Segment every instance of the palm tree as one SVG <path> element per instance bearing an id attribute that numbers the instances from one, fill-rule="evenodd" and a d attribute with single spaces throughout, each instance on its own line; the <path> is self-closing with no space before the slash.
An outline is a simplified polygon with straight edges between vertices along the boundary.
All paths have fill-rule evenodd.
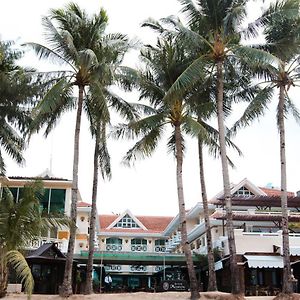
<path id="1" fill-rule="evenodd" d="M 12 194 L 8 188 L 3 188 L 1 192 L 0 203 L 0 287 L 0 298 L 5 297 L 8 280 L 8 267 L 10 266 L 15 269 L 17 276 L 19 276 L 24 286 L 26 293 L 30 296 L 33 290 L 34 284 L 34 280 L 29 267 L 22 252 L 29 242 L 40 237 L 42 232 L 52 227 L 58 227 L 69 224 L 65 216 L 46 214 L 40 210 L 40 204 L 39 199 L 43 193 L 42 182 L 34 182 L 26 185 L 23 190 L 22 196 L 18 201 L 14 199 Z"/>
<path id="2" fill-rule="evenodd" d="M 246 16 L 246 5 L 247 1 L 243 0 L 219 1 L 221 0 L 200 0 L 195 3 L 193 0 L 179 0 L 182 5 L 182 12 L 185 13 L 188 19 L 188 29 L 180 27 L 179 38 L 187 39 L 194 45 L 194 49 L 199 48 L 198 56 L 193 62 L 181 75 L 170 89 L 166 97 L 170 97 L 175 92 L 183 91 L 189 88 L 192 83 L 200 82 L 201 83 L 206 81 L 202 74 L 207 74 L 206 78 L 210 80 L 214 79 L 215 85 L 215 99 L 217 110 L 217 117 L 223 182 L 224 194 L 226 205 L 226 224 L 230 256 L 231 284 L 233 294 L 241 294 L 241 289 L 239 279 L 239 272 L 237 261 L 232 215 L 232 211 L 229 174 L 226 145 L 226 140 L 225 115 L 224 108 L 230 108 L 230 102 L 225 102 L 226 78 L 223 76 L 228 76 L 228 71 L 232 72 L 229 82 L 238 81 L 243 85 L 248 86 L 244 93 L 239 87 L 235 93 L 234 102 L 240 99 L 247 99 L 248 101 L 253 98 L 255 90 L 249 89 L 249 71 L 245 66 L 240 63 L 241 59 L 246 57 L 257 58 L 263 56 L 259 50 L 240 45 L 242 33 L 250 33 L 254 34 L 257 27 L 253 26 L 246 32 L 241 32 L 240 26 Z M 264 57 L 265 59 L 270 60 L 270 57 Z"/>
<path id="3" fill-rule="evenodd" d="M 203 150 L 204 146 L 207 146 L 210 154 L 215 158 L 219 156 L 220 147 L 218 143 L 219 135 L 217 131 L 206 123 L 206 121 L 211 119 L 216 113 L 215 101 L 214 100 L 215 96 L 214 89 L 215 83 L 209 80 L 202 85 L 204 86 L 197 87 L 197 93 L 193 93 L 193 96 L 189 98 L 188 104 L 197 117 L 197 121 L 206 129 L 210 136 L 210 143 L 204 142 L 201 135 L 198 136 L 198 152 L 200 183 L 202 198 L 206 235 L 207 247 L 208 269 L 208 291 L 217 291 L 217 284 L 215 270 L 215 263 L 209 214 L 208 201 L 205 178 L 204 161 Z M 238 93 L 236 87 L 240 82 L 234 82 L 232 76 L 226 76 L 229 77 L 226 81 L 227 85 L 225 96 L 232 97 L 236 97 Z M 240 156 L 242 154 L 239 148 L 227 138 L 226 139 L 227 145 L 235 149 Z M 227 159 L 230 165 L 234 167 L 232 162 L 228 157 Z M 190 49 L 192 49 L 193 45 L 189 45 Z M 228 104 L 228 99 L 225 100 Z M 231 72 L 227 72 L 228 75 Z M 247 86 L 243 86 L 242 89 Z"/>
<path id="4" fill-rule="evenodd" d="M 29 109 L 35 99 L 38 95 L 38 86 L 30 75 L 31 70 L 22 68 L 16 65 L 16 61 L 22 57 L 22 52 L 17 50 L 12 50 L 13 42 L 6 42 L 0 41 L 0 116 L 0 174 L 4 174 L 6 169 L 3 154 L 3 150 L 14 160 L 21 165 L 24 161 L 22 154 L 25 146 L 25 143 L 23 135 L 30 122 L 30 118 Z"/>
<path id="5" fill-rule="evenodd" d="M 96 204 L 98 187 L 98 179 L 99 167 L 103 179 L 111 180 L 111 171 L 110 158 L 107 146 L 107 127 L 110 123 L 110 110 L 114 109 L 125 118 L 132 120 L 135 119 L 136 115 L 135 111 L 128 103 L 108 89 L 107 85 L 112 80 L 102 80 L 102 89 L 103 95 L 106 99 L 108 105 L 107 107 L 99 106 L 98 99 L 93 99 L 97 101 L 89 101 L 87 109 L 88 115 L 90 122 L 90 128 L 92 136 L 95 138 L 93 179 L 92 190 L 92 204 L 90 221 L 89 246 L 89 253 L 87 265 L 86 294 L 91 294 L 93 290 L 92 283 L 92 279 L 93 263 L 95 231 L 97 214 Z M 118 77 L 117 70 L 116 68 L 116 77 Z M 118 51 L 116 46 L 114 51 Z"/>
<path id="6" fill-rule="evenodd" d="M 99 165 L 102 172 L 102 177 L 106 176 L 109 180 L 111 178 L 111 174 L 110 159 L 107 149 L 106 140 L 106 124 L 99 120 L 92 129 L 95 137 L 94 159 L 93 166 L 94 167 L 93 172 L 92 197 L 92 204 L 90 221 L 89 242 L 89 252 L 87 266 L 86 287 L 85 294 L 91 294 L 93 290 L 92 280 L 93 264 L 94 246 L 94 241 L 96 234 L 96 224 L 97 212 L 96 205 L 98 186 L 98 181 Z"/>
<path id="7" fill-rule="evenodd" d="M 289 91 L 291 87 L 298 86 L 300 77 L 299 72 L 300 28 L 300 20 L 299 11 L 300 5 L 299 1 L 289 0 L 275 2 L 269 7 L 259 21 L 264 25 L 265 44 L 260 46 L 261 49 L 274 56 L 273 64 L 260 64 L 254 65 L 254 71 L 258 74 L 258 78 L 263 81 L 265 91 L 273 92 L 277 87 L 278 91 L 277 122 L 280 138 L 280 155 L 281 177 L 281 198 L 282 220 L 282 235 L 284 268 L 283 269 L 283 284 L 282 289 L 283 293 L 288 294 L 293 292 L 291 267 L 290 262 L 289 237 L 287 201 L 287 187 L 286 158 L 285 149 L 286 145 L 285 136 L 285 119 L 289 112 L 300 122 L 300 114 L 289 96 Z M 233 127 L 233 132 L 239 128 L 250 124 L 256 118 L 264 114 L 268 104 L 272 98 L 268 97 L 266 98 L 255 98 L 249 105 L 241 118 Z"/>
<path id="8" fill-rule="evenodd" d="M 128 50 L 128 40 L 126 36 L 119 34 L 114 34 L 106 35 L 104 31 L 106 27 L 108 18 L 105 11 L 102 8 L 99 13 L 90 17 L 75 4 L 70 2 L 65 9 L 51 10 L 50 17 L 43 17 L 43 24 L 46 31 L 46 38 L 50 46 L 48 47 L 35 43 L 26 44 L 33 48 L 39 57 L 63 64 L 69 67 L 70 71 L 60 72 L 48 72 L 49 88 L 43 99 L 37 106 L 34 111 L 34 115 L 35 119 L 32 127 L 37 130 L 46 124 L 45 136 L 49 133 L 64 112 L 77 107 L 74 141 L 73 175 L 72 180 L 72 193 L 71 216 L 73 224 L 70 229 L 70 234 L 64 280 L 61 291 L 61 295 L 67 296 L 72 294 L 72 269 L 76 228 L 76 215 L 77 217 L 76 205 L 78 197 L 78 172 L 80 127 L 82 110 L 86 107 L 85 102 L 89 99 L 85 96 L 89 93 L 89 98 L 103 100 L 101 87 L 99 80 L 107 67 L 106 61 L 107 57 L 107 51 L 110 53 L 116 42 L 123 47 L 123 54 Z M 78 98 L 76 99 L 71 95 L 75 86 L 78 90 Z"/>
<path id="9" fill-rule="evenodd" d="M 146 63 L 146 70 L 138 72 L 135 78 L 135 84 L 140 92 L 140 99 L 148 99 L 153 107 L 141 106 L 147 114 L 145 118 L 123 125 L 119 125 L 114 133 L 114 137 L 140 138 L 133 148 L 129 150 L 124 158 L 124 162 L 129 164 L 138 158 L 144 158 L 151 155 L 155 149 L 163 135 L 165 126 L 170 124 L 173 131 L 169 139 L 168 146 L 170 150 L 175 154 L 177 167 L 176 174 L 181 236 L 182 236 L 182 248 L 185 253 L 191 288 L 191 299 L 196 299 L 200 298 L 196 276 L 193 264 L 191 249 L 187 239 L 186 217 L 182 177 L 182 172 L 184 141 L 182 130 L 194 130 L 194 126 L 202 127 L 197 122 L 187 115 L 185 104 L 185 96 L 177 94 L 169 102 L 164 102 L 163 99 L 166 92 L 180 74 L 186 67 L 188 63 L 184 50 L 182 46 L 174 43 L 174 39 L 169 36 L 158 39 L 156 47 L 146 46 L 141 52 L 141 59 Z"/>
<path id="10" fill-rule="evenodd" d="M 195 299 L 199 297 L 197 282 L 193 265 L 191 249 L 187 240 L 186 217 L 182 177 L 182 170 L 184 146 L 184 138 L 183 134 L 186 133 L 196 136 L 201 136 L 203 143 L 211 143 L 208 132 L 210 128 L 207 124 L 205 126 L 190 115 L 189 99 L 194 96 L 195 90 L 191 88 L 189 92 L 181 93 L 174 93 L 164 102 L 165 96 L 170 88 L 186 67 L 190 64 L 191 60 L 187 49 L 173 37 L 171 32 L 166 31 L 160 22 L 150 20 L 144 24 L 162 33 L 157 43 L 156 47 L 150 46 L 145 46 L 141 53 L 141 59 L 146 64 L 146 68 L 137 72 L 136 76 L 132 76 L 136 86 L 140 92 L 140 99 L 148 99 L 152 107 L 143 107 L 147 117 L 130 123 L 126 125 L 121 125 L 115 130 L 114 137 L 140 138 L 131 150 L 129 150 L 124 158 L 124 163 L 130 163 L 139 158 L 144 158 L 150 156 L 155 149 L 163 135 L 166 126 L 170 124 L 173 131 L 168 142 L 168 147 L 175 155 L 176 159 L 177 189 L 179 210 L 180 226 L 182 241 L 181 245 L 186 257 L 187 264 L 191 286 L 191 298 Z"/>

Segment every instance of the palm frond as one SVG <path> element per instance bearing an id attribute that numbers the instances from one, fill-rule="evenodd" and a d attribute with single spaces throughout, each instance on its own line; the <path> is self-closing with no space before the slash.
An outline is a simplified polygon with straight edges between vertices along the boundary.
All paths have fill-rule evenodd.
<path id="1" fill-rule="evenodd" d="M 27 46 L 34 50 L 37 55 L 39 58 L 40 59 L 45 59 L 56 64 L 65 64 L 69 66 L 75 71 L 75 69 L 73 65 L 68 62 L 70 61 L 67 60 L 62 56 L 54 50 L 51 49 L 43 45 L 36 43 L 30 42 L 22 45 Z"/>
<path id="2" fill-rule="evenodd" d="M 59 119 L 63 112 L 68 111 L 74 108 L 74 98 L 72 94 L 73 90 L 73 85 L 66 80 L 65 78 L 61 78 L 51 87 L 43 98 L 34 109 L 32 113 L 33 115 L 33 121 L 31 125 L 31 130 L 32 132 L 40 130 L 42 126 L 47 125 L 45 132 L 46 137 L 54 127 Z"/>
<path id="3" fill-rule="evenodd" d="M 178 93 L 183 93 L 189 90 L 196 82 L 203 81 L 203 79 L 206 69 L 207 64 L 202 57 L 199 58 L 193 61 L 190 65 L 177 79 L 171 87 L 167 92 L 165 96 L 166 100 L 167 99 L 173 95 L 171 94 Z"/>
<path id="4" fill-rule="evenodd" d="M 122 161 L 123 164 L 128 166 L 133 165 L 135 161 L 139 159 L 143 159 L 152 155 L 158 144 L 158 143 L 162 136 L 164 129 L 163 131 L 163 126 L 158 126 L 148 132 L 129 150 L 123 158 Z"/>
<path id="5" fill-rule="evenodd" d="M 14 269 L 18 277 L 20 278 L 28 297 L 29 300 L 30 298 L 34 288 L 34 279 L 31 273 L 30 267 L 29 266 L 25 258 L 19 251 L 15 250 L 11 250 L 6 254 L 8 264 L 12 266 Z"/>
<path id="6" fill-rule="evenodd" d="M 274 89 L 270 86 L 269 86 L 265 88 L 259 91 L 259 92 L 252 101 L 251 101 L 241 117 L 238 121 L 236 121 L 232 128 L 230 130 L 230 135 L 234 134 L 241 128 L 249 125 L 256 119 L 263 115 L 268 107 L 268 103 L 272 100 L 273 90 Z"/>

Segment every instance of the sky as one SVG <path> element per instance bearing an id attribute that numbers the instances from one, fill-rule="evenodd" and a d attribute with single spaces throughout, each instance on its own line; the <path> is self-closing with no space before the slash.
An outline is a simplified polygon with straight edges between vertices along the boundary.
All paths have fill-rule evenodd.
<path id="1" fill-rule="evenodd" d="M 98 191 L 97 205 L 99 214 L 121 213 L 127 209 L 138 215 L 161 215 L 174 216 L 178 213 L 175 160 L 171 153 L 167 155 L 166 138 L 151 158 L 141 161 L 137 161 L 134 167 L 129 168 L 120 164 L 122 157 L 134 142 L 109 140 L 109 149 L 112 160 L 112 180 L 104 182 L 100 179 Z M 230 170 L 230 182 L 237 183 L 246 177 L 257 186 L 280 186 L 279 136 L 276 124 L 276 97 L 264 116 L 250 127 L 240 131 L 234 140 L 243 152 L 243 156 L 239 157 L 234 153 L 229 153 L 236 167 Z M 69 113 L 64 115 L 54 131 L 45 139 L 42 134 L 34 135 L 24 155 L 27 162 L 21 167 L 7 157 L 7 176 L 37 176 L 49 168 L 56 177 L 72 179 L 73 144 L 75 113 Z M 109 18 L 109 31 L 126 33 L 131 38 L 138 38 L 146 43 L 153 43 L 154 38 L 149 29 L 141 28 L 141 23 L 149 17 L 156 19 L 179 13 L 180 6 L 176 0 L 129 0 L 125 1 L 115 0 L 79 0 L 75 2 L 90 13 L 96 12 L 102 7 L 106 8 Z M 10 0 L 2 3 L 2 15 L 0 19 L 0 39 L 5 40 L 15 40 L 18 45 L 27 42 L 45 43 L 40 18 L 49 12 L 49 8 L 62 8 L 68 1 L 62 0 L 41 1 L 37 0 Z M 93 167 L 93 152 L 94 144 L 90 136 L 87 120 L 83 117 L 80 141 L 79 187 L 83 201 L 91 202 Z M 199 173 L 196 141 L 188 138 L 183 171 L 186 208 L 191 208 L 201 200 Z M 286 121 L 287 166 L 288 190 L 295 192 L 300 190 L 300 183 L 298 179 L 300 142 L 299 135 L 299 125 L 290 117 Z M 205 173 L 207 185 L 208 197 L 212 197 L 222 189 L 221 161 L 205 154 Z M 35 67 L 39 70 L 50 70 L 58 67 L 37 60 L 33 53 L 27 51 L 22 61 L 22 65 Z M 138 52 L 131 52 L 123 63 L 133 67 L 138 65 Z M 228 122 L 228 127 L 240 115 L 244 106 L 235 106 L 233 115 Z M 121 93 L 128 102 L 137 102 L 137 93 Z M 292 96 L 296 103 L 299 90 L 293 89 Z M 257 5 L 251 8 L 252 12 L 261 10 Z"/>

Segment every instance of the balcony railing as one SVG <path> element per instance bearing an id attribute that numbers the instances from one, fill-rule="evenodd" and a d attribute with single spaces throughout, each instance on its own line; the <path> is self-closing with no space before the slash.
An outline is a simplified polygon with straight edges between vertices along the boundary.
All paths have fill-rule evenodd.
<path id="1" fill-rule="evenodd" d="M 108 251 L 122 251 L 123 249 L 123 248 L 122 244 L 106 244 L 105 248 L 107 252 Z"/>
<path id="2" fill-rule="evenodd" d="M 46 243 L 56 243 L 59 250 L 60 250 L 63 252 L 67 252 L 67 248 L 68 242 L 67 240 L 60 240 L 53 238 L 41 237 L 40 239 L 36 239 L 29 242 L 25 245 L 25 248 L 30 250 L 34 250 L 37 249 Z"/>
<path id="3" fill-rule="evenodd" d="M 131 251 L 136 252 L 147 252 L 148 248 L 147 245 L 131 245 Z"/>
<path id="4" fill-rule="evenodd" d="M 181 234 L 179 233 L 177 233 L 173 238 L 167 241 L 166 245 L 166 249 L 167 251 L 170 250 L 175 249 L 181 242 Z"/>
<path id="5" fill-rule="evenodd" d="M 139 265 L 131 265 L 130 267 L 130 271 L 133 272 L 147 272 L 147 266 Z"/>
<path id="6" fill-rule="evenodd" d="M 166 252 L 166 246 L 162 245 L 156 245 L 154 249 L 155 252 Z"/>

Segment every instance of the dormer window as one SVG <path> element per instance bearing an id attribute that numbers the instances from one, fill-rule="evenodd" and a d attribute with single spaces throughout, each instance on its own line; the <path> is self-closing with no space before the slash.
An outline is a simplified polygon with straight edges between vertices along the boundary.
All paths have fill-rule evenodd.
<path id="1" fill-rule="evenodd" d="M 254 196 L 254 194 L 245 187 L 244 186 L 242 187 L 233 194 L 233 196 L 238 197 L 247 197 Z"/>
<path id="2" fill-rule="evenodd" d="M 114 227 L 117 228 L 140 228 L 134 220 L 127 214 L 126 214 L 123 218 L 116 223 Z"/>

